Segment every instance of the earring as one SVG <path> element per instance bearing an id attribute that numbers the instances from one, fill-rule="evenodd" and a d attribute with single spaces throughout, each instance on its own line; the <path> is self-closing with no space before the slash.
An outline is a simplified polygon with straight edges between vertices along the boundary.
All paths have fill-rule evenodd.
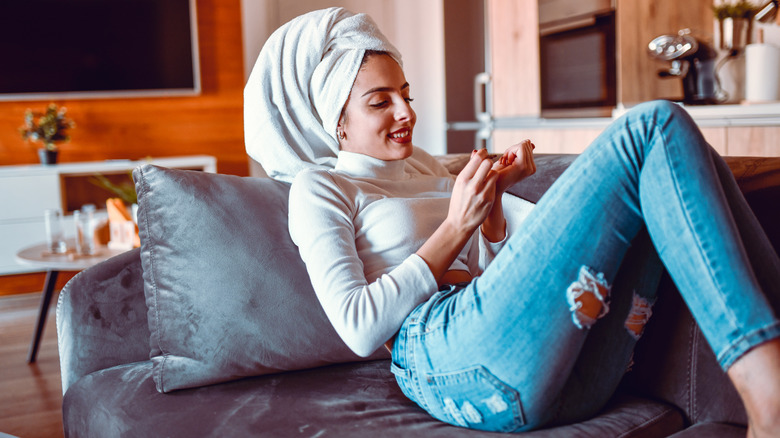
<path id="1" fill-rule="evenodd" d="M 337 131 L 337 135 L 340 140 L 344 140 L 346 139 L 346 135 L 344 131 Z"/>

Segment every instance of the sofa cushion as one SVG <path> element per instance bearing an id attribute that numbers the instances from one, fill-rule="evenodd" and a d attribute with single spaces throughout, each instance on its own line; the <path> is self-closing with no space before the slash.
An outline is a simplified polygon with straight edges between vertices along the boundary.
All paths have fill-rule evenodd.
<path id="1" fill-rule="evenodd" d="M 244 379 L 223 384 L 184 390 L 168 395 L 158 394 L 152 381 L 152 364 L 146 362 L 124 365 L 92 373 L 73 384 L 63 398 L 63 419 L 66 435 L 84 438 L 124 435 L 182 437 L 322 436 L 327 437 L 423 437 L 427 438 L 496 437 L 501 434 L 455 427 L 436 420 L 404 396 L 396 383 L 387 360 L 344 364 Z M 526 433 L 521 436 L 529 438 L 609 437 L 649 438 L 671 435 L 684 426 L 680 411 L 665 404 L 628 396 L 618 396 L 596 417 L 579 423 Z"/>
<path id="2" fill-rule="evenodd" d="M 266 178 L 248 178 L 143 165 L 133 172 L 139 201 L 139 226 L 144 285 L 150 333 L 151 355 L 154 366 L 154 381 L 161 392 L 216 383 L 246 376 L 306 368 L 361 359 L 346 347 L 328 321 L 313 291 L 304 265 L 287 231 L 287 202 L 289 185 Z M 388 352 L 380 350 L 378 356 L 389 357 Z"/>

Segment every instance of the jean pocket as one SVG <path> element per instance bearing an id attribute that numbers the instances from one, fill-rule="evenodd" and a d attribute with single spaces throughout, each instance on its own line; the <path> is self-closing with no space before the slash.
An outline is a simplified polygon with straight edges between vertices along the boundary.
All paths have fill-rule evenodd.
<path id="1" fill-rule="evenodd" d="M 417 402 L 412 386 L 412 382 L 411 373 L 407 370 L 398 366 L 392 361 L 390 370 L 396 376 L 396 381 L 402 392 L 406 397 L 415 402 Z"/>
<path id="2" fill-rule="evenodd" d="M 433 416 L 448 423 L 467 428 L 490 431 L 512 432 L 525 424 L 523 412 L 519 393 L 496 377 L 484 367 L 477 366 L 463 370 L 426 376 L 425 381 L 430 387 L 434 400 L 430 400 L 429 407 Z"/>

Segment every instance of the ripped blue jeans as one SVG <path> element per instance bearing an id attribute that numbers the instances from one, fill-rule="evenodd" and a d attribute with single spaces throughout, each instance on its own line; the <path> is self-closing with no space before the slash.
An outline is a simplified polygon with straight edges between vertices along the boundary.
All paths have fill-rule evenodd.
<path id="1" fill-rule="evenodd" d="M 722 159 L 708 145 L 686 112 L 673 103 L 660 101 L 641 104 L 609 126 L 551 187 L 481 276 L 466 285 L 449 287 L 416 308 L 404 322 L 394 342 L 392 371 L 405 394 L 438 419 L 459 426 L 492 431 L 521 431 L 588 418 L 597 413 L 612 395 L 631 360 L 634 346 L 650 314 L 662 268 L 669 272 L 724 369 L 752 347 L 780 335 L 780 324 L 774 310 L 780 300 L 780 262 Z"/>

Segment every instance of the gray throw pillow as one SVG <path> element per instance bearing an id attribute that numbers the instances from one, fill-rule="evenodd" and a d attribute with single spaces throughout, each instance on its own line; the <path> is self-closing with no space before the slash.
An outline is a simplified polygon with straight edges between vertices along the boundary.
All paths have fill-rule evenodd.
<path id="1" fill-rule="evenodd" d="M 162 392 L 217 383 L 244 377 L 350 361 L 362 360 L 346 347 L 328 321 L 313 291 L 305 266 L 289 236 L 287 225 L 289 185 L 266 178 L 249 178 L 144 165 L 134 171 L 139 207 L 138 215 L 145 296 L 148 309 L 153 377 L 158 390 Z M 370 358 L 390 357 L 383 348 Z"/>

